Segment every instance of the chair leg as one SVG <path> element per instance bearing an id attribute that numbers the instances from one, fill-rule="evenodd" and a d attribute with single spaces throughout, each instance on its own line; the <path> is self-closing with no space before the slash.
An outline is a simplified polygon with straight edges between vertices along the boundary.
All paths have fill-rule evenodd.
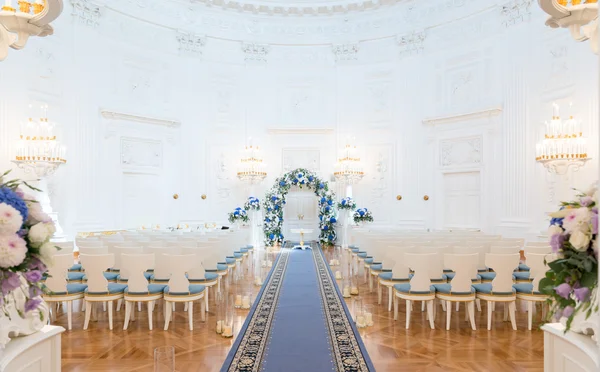
<path id="1" fill-rule="evenodd" d="M 395 295 L 393 300 L 394 308 L 394 321 L 396 321 L 398 316 L 398 299 Z"/>
<path id="2" fill-rule="evenodd" d="M 411 300 L 406 300 L 406 329 L 409 329 L 411 314 Z"/>
<path id="3" fill-rule="evenodd" d="M 378 290 L 377 288 L 378 294 L 378 305 L 381 305 L 382 301 L 382 287 L 380 283 L 378 283 Z"/>
<path id="4" fill-rule="evenodd" d="M 152 311 L 153 313 L 153 301 L 148 301 L 147 304 L 148 316 L 148 320 L 149 330 L 152 330 L 153 328 Z"/>
<path id="5" fill-rule="evenodd" d="M 125 316 L 123 330 L 127 330 L 129 323 L 131 312 L 131 302 L 129 301 L 125 301 Z"/>
<path id="6" fill-rule="evenodd" d="M 369 291 L 372 292 L 373 292 L 373 276 L 371 272 L 371 271 L 370 267 L 368 271 L 369 281 Z"/>
<path id="7" fill-rule="evenodd" d="M 66 305 L 67 307 L 68 328 L 68 330 L 71 330 L 72 328 L 72 301 L 67 301 Z"/>
<path id="8" fill-rule="evenodd" d="M 169 323 L 171 319 L 172 313 L 172 306 L 166 300 L 165 303 L 165 321 L 164 328 L 165 332 L 169 327 Z"/>
<path id="9" fill-rule="evenodd" d="M 108 301 L 108 307 L 109 325 L 109 329 L 112 330 L 113 330 L 113 301 Z"/>
<path id="10" fill-rule="evenodd" d="M 50 317 L 52 322 L 54 323 L 56 320 L 56 313 L 57 311 L 55 306 L 53 305 L 55 304 L 51 304 L 49 307 L 50 313 Z"/>
<path id="11" fill-rule="evenodd" d="M 135 302 L 130 302 L 130 317 L 131 321 L 135 321 L 136 317 L 135 304 Z"/>
<path id="12" fill-rule="evenodd" d="M 120 299 L 118 300 L 117 301 L 116 311 L 119 312 L 122 305 L 122 301 L 124 300 Z"/>
<path id="13" fill-rule="evenodd" d="M 222 278 L 221 275 L 218 275 L 217 280 L 217 292 L 220 293 L 221 293 L 221 282 Z"/>
<path id="14" fill-rule="evenodd" d="M 421 301 L 421 312 L 424 312 L 425 310 L 425 305 L 426 307 L 425 301 Z"/>
<path id="15" fill-rule="evenodd" d="M 201 300 L 200 304 L 201 308 L 201 321 L 204 322 L 206 321 L 206 307 L 205 307 L 203 302 Z"/>
<path id="16" fill-rule="evenodd" d="M 468 305 L 465 302 L 465 322 L 469 321 L 469 313 L 467 307 L 468 309 Z"/>
<path id="17" fill-rule="evenodd" d="M 107 306 L 106 302 L 101 303 L 103 304 L 103 312 L 106 312 L 107 310 Z"/>
<path id="18" fill-rule="evenodd" d="M 434 307 L 433 300 L 429 300 L 431 301 L 427 301 L 427 312 L 429 319 L 430 328 L 433 329 L 435 329 L 434 320 Z"/>
<path id="19" fill-rule="evenodd" d="M 84 312 L 86 309 L 86 302 L 83 298 L 81 301 L 80 310 L 82 312 Z"/>
<path id="20" fill-rule="evenodd" d="M 191 332 L 193 329 L 193 301 L 190 301 L 188 307 L 188 316 L 189 328 Z M 186 304 L 188 304 L 187 302 Z"/>
<path id="21" fill-rule="evenodd" d="M 190 303 L 186 302 L 184 304 L 184 312 L 188 311 L 189 304 Z"/>
<path id="22" fill-rule="evenodd" d="M 450 323 L 452 310 L 452 305 L 451 301 L 446 301 L 446 309 L 447 307 L 446 316 L 446 330 L 449 330 L 450 328 Z"/>
<path id="23" fill-rule="evenodd" d="M 455 308 L 456 312 L 459 312 L 459 307 L 460 303 L 458 302 L 457 301 L 455 305 L 456 309 Z"/>
<path id="24" fill-rule="evenodd" d="M 140 302 L 137 303 L 138 307 L 138 312 L 141 312 L 142 310 L 142 303 Z"/>
<path id="25" fill-rule="evenodd" d="M 440 302 L 441 302 L 443 312 L 446 312 L 446 301 L 441 300 Z"/>
<path id="26" fill-rule="evenodd" d="M 471 323 L 472 330 L 476 330 L 475 317 L 474 318 L 475 312 L 475 306 L 474 301 L 472 301 L 467 304 L 465 304 L 465 308 L 466 307 L 469 314 L 470 323 Z"/>
<path id="27" fill-rule="evenodd" d="M 85 330 L 89 329 L 88 328 L 89 323 L 92 311 L 90 304 L 86 304 L 85 316 L 84 329 Z M 88 302 L 86 301 L 84 300 L 84 302 Z"/>
<path id="28" fill-rule="evenodd" d="M 89 302 L 86 304 L 86 308 L 89 307 L 91 308 L 92 320 L 96 323 L 98 319 L 97 315 L 98 311 L 98 304 L 93 302 Z"/>
<path id="29" fill-rule="evenodd" d="M 516 311 L 516 305 L 515 301 L 513 301 L 508 304 L 509 310 L 510 319 L 513 330 L 517 330 L 515 315 Z"/>
<path id="30" fill-rule="evenodd" d="M 491 326 L 493 310 L 493 302 L 488 300 L 487 303 L 487 329 L 490 330 L 491 330 Z"/>
<path id="31" fill-rule="evenodd" d="M 506 322 L 508 321 L 508 303 L 504 302 L 503 304 L 504 310 L 503 321 Z"/>
<path id="32" fill-rule="evenodd" d="M 393 292 L 393 287 L 389 286 L 391 287 L 388 287 L 388 311 L 390 311 L 392 310 Z"/>
<path id="33" fill-rule="evenodd" d="M 528 330 L 532 331 L 531 330 L 532 328 L 533 310 L 533 301 L 527 301 L 528 322 Z"/>
<path id="34" fill-rule="evenodd" d="M 205 311 L 209 311 L 209 287 L 206 287 L 205 292 L 205 302 L 204 300 L 205 306 Z"/>
<path id="35" fill-rule="evenodd" d="M 480 299 L 476 299 L 476 303 L 475 301 L 477 307 L 477 311 L 480 312 L 482 311 L 481 302 L 481 300 Z"/>

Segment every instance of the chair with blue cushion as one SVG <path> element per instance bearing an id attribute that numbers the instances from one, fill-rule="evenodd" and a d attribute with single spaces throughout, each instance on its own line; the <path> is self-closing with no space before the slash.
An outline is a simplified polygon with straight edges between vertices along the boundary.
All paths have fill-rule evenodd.
<path id="1" fill-rule="evenodd" d="M 475 291 L 472 287 L 472 277 L 476 275 L 479 257 L 477 253 L 471 254 L 444 254 L 444 267 L 452 269 L 455 275 L 450 283 L 442 284 L 434 284 L 436 292 L 436 298 L 446 302 L 446 330 L 450 329 L 452 303 L 465 303 L 466 307 L 466 315 L 469 319 L 473 330 L 476 330 L 474 315 L 476 298 Z"/>
<path id="2" fill-rule="evenodd" d="M 409 268 L 404 263 L 404 254 L 414 251 L 414 247 L 404 246 L 394 247 L 390 253 L 391 260 L 394 263 L 391 271 L 383 271 L 379 273 L 378 286 L 378 303 L 381 304 L 383 287 L 388 287 L 388 311 L 392 311 L 393 299 L 393 288 L 395 284 L 408 283 L 410 279 L 409 276 Z"/>
<path id="3" fill-rule="evenodd" d="M 528 322 L 528 329 L 532 330 L 532 325 L 534 306 L 536 303 L 540 303 L 543 308 L 549 296 L 540 292 L 539 287 L 540 280 L 544 277 L 548 269 L 547 263 L 556 260 L 557 258 L 556 254 L 541 254 L 529 253 L 527 256 L 527 262 L 530 269 L 530 276 L 532 279 L 531 283 L 519 283 L 512 285 L 516 292 L 516 298 L 527 302 Z"/>
<path id="4" fill-rule="evenodd" d="M 519 272 L 528 272 L 531 270 L 527 264 L 527 257 L 529 253 L 536 254 L 548 254 L 552 253 L 552 249 L 548 242 L 539 242 L 534 245 L 529 245 L 535 243 L 528 243 L 524 248 L 525 263 L 519 264 Z"/>
<path id="5" fill-rule="evenodd" d="M 491 283 L 474 284 L 473 287 L 476 292 L 476 298 L 487 301 L 487 329 L 491 330 L 493 306 L 496 302 L 500 302 L 504 304 L 505 308 L 505 319 L 508 312 L 510 317 L 512 328 L 516 331 L 515 311 L 516 313 L 516 292 L 513 288 L 513 273 L 519 263 L 520 257 L 520 253 L 506 254 L 500 254 L 488 253 L 486 256 L 486 265 L 493 270 L 496 275 Z"/>
<path id="6" fill-rule="evenodd" d="M 413 301 L 424 301 L 427 305 L 427 314 L 431 329 L 435 329 L 434 320 L 435 315 L 433 303 L 436 297 L 435 288 L 431 282 L 431 275 L 438 276 L 442 273 L 433 273 L 430 266 L 432 261 L 438 261 L 437 253 L 416 254 L 414 253 L 404 253 L 404 265 L 412 269 L 414 273 L 409 283 L 394 284 L 394 320 L 398 319 L 398 302 L 400 298 L 406 301 L 406 329 L 409 329 Z"/>
<path id="7" fill-rule="evenodd" d="M 164 290 L 165 312 L 165 323 L 164 330 L 168 330 L 169 324 L 172 319 L 174 308 L 176 303 L 187 303 L 188 319 L 190 332 L 193 328 L 193 309 L 194 301 L 202 300 L 205 295 L 206 287 L 198 284 L 190 284 L 185 272 L 189 272 L 195 265 L 195 259 L 194 255 L 166 255 L 162 257 L 166 262 L 171 275 L 167 286 Z M 201 311 L 201 320 L 205 322 L 205 305 L 204 301 L 200 301 Z"/>
<path id="8" fill-rule="evenodd" d="M 72 302 L 76 300 L 83 299 L 87 285 L 79 283 L 68 283 L 67 279 L 68 269 L 72 266 L 73 260 L 72 252 L 65 254 L 56 254 L 54 257 L 54 264 L 49 267 L 49 275 L 44 284 L 46 291 L 42 297 L 48 303 L 60 303 L 65 302 L 67 307 L 68 330 L 72 330 Z M 56 318 L 54 306 L 50 306 L 53 321 Z"/>
<path id="9" fill-rule="evenodd" d="M 218 285 L 219 279 L 219 274 L 214 272 L 206 272 L 203 263 L 205 259 L 210 253 L 207 249 L 199 248 L 182 248 L 182 254 L 189 255 L 193 255 L 195 258 L 195 265 L 187 274 L 190 284 L 199 284 L 206 287 L 205 297 L 204 295 L 206 311 L 209 311 L 209 292 L 210 288 Z"/>
<path id="10" fill-rule="evenodd" d="M 85 301 L 85 316 L 84 331 L 88 328 L 91 315 L 95 310 L 93 305 L 99 303 L 104 303 L 108 305 L 109 328 L 111 331 L 113 328 L 113 302 L 124 297 L 124 293 L 127 288 L 127 284 L 109 283 L 105 277 L 104 271 L 113 266 L 115 261 L 114 254 L 104 254 L 96 255 L 80 254 L 80 260 L 86 273 L 88 289 L 87 287 L 84 297 Z"/>
<path id="11" fill-rule="evenodd" d="M 125 278 L 128 286 L 124 293 L 125 309 L 125 317 L 123 330 L 127 330 L 130 318 L 135 320 L 135 314 L 134 303 L 147 303 L 148 319 L 149 330 L 153 330 L 153 323 L 152 316 L 155 304 L 159 300 L 163 298 L 163 294 L 166 284 L 149 284 L 147 274 L 147 270 L 154 267 L 155 257 L 153 253 L 147 254 L 122 254 L 121 259 L 121 276 Z"/>
<path id="12" fill-rule="evenodd" d="M 120 244 L 118 245 L 112 246 L 108 248 L 108 253 L 113 253 L 115 256 L 115 263 L 109 271 L 115 272 L 119 272 L 121 268 L 121 254 L 128 254 L 130 255 L 135 254 L 143 254 L 143 248 L 139 246 L 132 246 L 124 244 Z"/>

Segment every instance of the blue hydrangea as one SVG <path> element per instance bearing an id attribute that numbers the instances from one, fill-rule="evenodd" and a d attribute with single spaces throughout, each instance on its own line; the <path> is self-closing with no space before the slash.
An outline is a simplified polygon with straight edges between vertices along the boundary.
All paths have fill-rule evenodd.
<path id="1" fill-rule="evenodd" d="M 323 189 L 324 188 L 324 184 L 322 183 L 320 183 L 319 186 L 320 189 Z"/>
<path id="2" fill-rule="evenodd" d="M 321 202 L 322 204 L 326 203 L 326 198 L 324 197 L 321 198 Z"/>
<path id="3" fill-rule="evenodd" d="M 279 185 L 282 187 L 284 187 L 286 185 L 285 181 L 280 181 Z"/>
<path id="4" fill-rule="evenodd" d="M 331 206 L 333 203 L 333 202 L 330 198 L 327 202 L 327 204 Z"/>
<path id="5" fill-rule="evenodd" d="M 320 220 L 322 221 L 323 217 L 323 215 L 319 215 Z"/>
<path id="6" fill-rule="evenodd" d="M 277 200 L 277 196 L 272 196 L 271 199 L 272 201 L 276 201 Z"/>
<path id="7" fill-rule="evenodd" d="M 272 241 L 275 237 L 275 236 L 272 232 L 269 236 L 269 237 Z"/>
<path id="8" fill-rule="evenodd" d="M 2 187 L 4 188 L 0 188 L 0 203 L 4 203 L 11 206 L 17 210 L 22 215 L 23 221 L 27 220 L 28 214 L 28 209 L 26 204 L 24 200 L 10 188 Z"/>
<path id="9" fill-rule="evenodd" d="M 303 177 L 303 174 L 302 173 L 298 173 L 298 177 Z"/>
<path id="10" fill-rule="evenodd" d="M 278 210 L 279 209 L 279 205 L 275 205 L 275 210 Z"/>
<path id="11" fill-rule="evenodd" d="M 324 209 L 328 212 L 329 212 L 331 208 L 328 206 Z"/>
<path id="12" fill-rule="evenodd" d="M 358 211 L 360 216 L 364 216 L 365 212 L 365 211 L 361 209 L 361 210 Z"/>
<path id="13" fill-rule="evenodd" d="M 331 217 L 330 220 L 331 223 L 336 223 L 337 221 L 335 217 Z"/>
<path id="14" fill-rule="evenodd" d="M 311 182 L 315 179 L 314 178 L 313 176 L 309 176 L 308 178 L 309 182 Z"/>
<path id="15" fill-rule="evenodd" d="M 334 236 L 333 235 L 329 235 L 328 237 L 329 241 L 333 241 L 334 240 Z"/>
<path id="16" fill-rule="evenodd" d="M 271 220 L 267 217 L 265 220 L 266 222 L 270 222 Z"/>
<path id="17" fill-rule="evenodd" d="M 330 228 L 326 225 L 324 227 L 323 225 L 323 230 L 326 231 Z"/>

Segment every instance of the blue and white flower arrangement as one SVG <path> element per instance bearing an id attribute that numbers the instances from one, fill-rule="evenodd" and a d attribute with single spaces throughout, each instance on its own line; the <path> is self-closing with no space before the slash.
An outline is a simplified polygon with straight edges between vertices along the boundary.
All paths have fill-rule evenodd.
<path id="1" fill-rule="evenodd" d="M 283 218 L 283 208 L 285 204 L 285 197 L 292 187 L 305 188 L 312 189 L 319 201 L 320 236 L 319 237 L 320 242 L 326 244 L 334 244 L 337 238 L 335 231 L 335 225 L 337 221 L 337 210 L 335 201 L 335 195 L 329 188 L 327 181 L 320 179 L 314 172 L 300 168 L 287 173 L 281 177 L 276 179 L 275 184 L 266 194 L 263 203 L 263 210 L 265 214 L 263 226 L 264 226 L 265 242 L 266 246 L 271 246 L 284 240 L 282 232 Z"/>
<path id="2" fill-rule="evenodd" d="M 228 221 L 231 223 L 235 223 L 242 222 L 247 223 L 249 220 L 249 218 L 246 210 L 240 207 L 237 207 L 234 211 L 229 213 L 228 216 Z"/>
<path id="3" fill-rule="evenodd" d="M 366 208 L 360 208 L 355 211 L 353 215 L 353 219 L 356 224 L 362 223 L 373 222 L 373 217 L 371 211 L 370 211 Z"/>
<path id="4" fill-rule="evenodd" d="M 250 196 L 246 202 L 244 206 L 244 209 L 247 211 L 251 211 L 251 210 L 255 211 L 259 211 L 260 209 L 260 202 L 258 198 L 251 196 Z"/>
<path id="5" fill-rule="evenodd" d="M 339 210 L 355 210 L 357 206 L 355 201 L 350 197 L 345 197 L 347 198 L 344 198 L 339 202 L 337 206 Z"/>

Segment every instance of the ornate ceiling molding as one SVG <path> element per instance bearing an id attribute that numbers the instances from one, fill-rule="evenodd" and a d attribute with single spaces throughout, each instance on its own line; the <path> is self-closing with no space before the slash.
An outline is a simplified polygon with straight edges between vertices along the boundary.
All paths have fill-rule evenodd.
<path id="1" fill-rule="evenodd" d="M 529 21 L 531 17 L 531 7 L 534 0 L 512 0 L 507 2 L 501 6 L 501 13 L 504 18 L 503 24 L 506 28 L 523 22 Z"/>
<path id="2" fill-rule="evenodd" d="M 270 46 L 266 44 L 248 43 L 244 42 L 241 46 L 243 52 L 245 56 L 245 62 L 256 62 L 267 63 L 267 56 L 270 50 Z"/>
<path id="3" fill-rule="evenodd" d="M 410 55 L 417 54 L 421 53 L 424 49 L 424 43 L 427 37 L 426 31 L 417 32 L 415 31 L 407 35 L 399 35 L 396 37 L 396 41 L 399 46 L 400 50 L 400 56 L 402 57 Z"/>
<path id="4" fill-rule="evenodd" d="M 202 49 L 206 43 L 206 35 L 197 35 L 178 30 L 177 33 L 176 38 L 179 44 L 179 51 L 183 54 L 202 55 Z"/>
<path id="5" fill-rule="evenodd" d="M 488 118 L 500 115 L 502 111 L 502 107 L 496 107 L 488 109 L 466 113 L 459 114 L 455 115 L 444 116 L 433 118 L 424 119 L 422 123 L 426 125 L 433 125 L 446 124 L 483 118 Z"/>
<path id="6" fill-rule="evenodd" d="M 112 120 L 116 120 L 129 121 L 149 124 L 163 126 L 171 128 L 176 128 L 182 126 L 180 121 L 156 118 L 147 116 L 138 115 L 115 111 L 106 110 L 101 108 L 100 113 L 104 118 Z"/>
<path id="7" fill-rule="evenodd" d="M 100 17 L 101 15 L 100 10 L 100 6 L 91 0 L 70 0 L 72 7 L 72 16 L 77 17 L 80 22 L 88 26 L 94 27 L 98 26 Z"/>
<path id="8" fill-rule="evenodd" d="M 355 61 L 358 59 L 359 45 L 358 41 L 357 43 L 340 44 L 335 44 L 331 47 L 334 54 L 336 62 L 340 62 Z"/>

